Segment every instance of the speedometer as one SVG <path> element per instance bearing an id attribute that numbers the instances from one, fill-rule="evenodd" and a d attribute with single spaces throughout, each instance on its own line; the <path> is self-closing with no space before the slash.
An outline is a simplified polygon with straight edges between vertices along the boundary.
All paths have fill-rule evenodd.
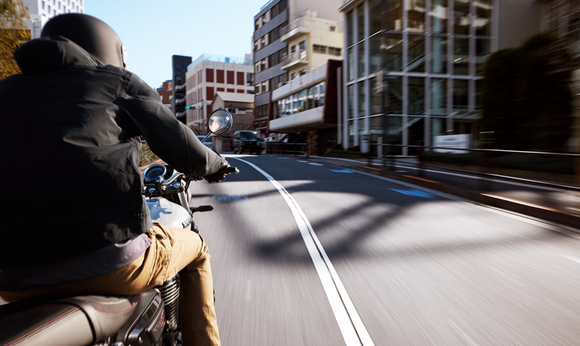
<path id="1" fill-rule="evenodd" d="M 156 181 L 160 176 L 164 176 L 166 172 L 166 167 L 162 164 L 158 163 L 154 163 L 146 168 L 143 173 L 143 174 L 145 181 Z"/>

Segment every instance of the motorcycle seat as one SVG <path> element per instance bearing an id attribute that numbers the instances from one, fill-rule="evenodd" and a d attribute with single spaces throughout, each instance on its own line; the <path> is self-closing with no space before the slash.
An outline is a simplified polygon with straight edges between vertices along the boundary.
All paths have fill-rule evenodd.
<path id="1" fill-rule="evenodd" d="M 33 301 L 18 302 L 0 306 L 0 345 L 20 346 L 39 345 L 91 345 L 117 332 L 131 317 L 141 294 L 127 297 L 93 296 L 79 296 L 53 300 Z"/>

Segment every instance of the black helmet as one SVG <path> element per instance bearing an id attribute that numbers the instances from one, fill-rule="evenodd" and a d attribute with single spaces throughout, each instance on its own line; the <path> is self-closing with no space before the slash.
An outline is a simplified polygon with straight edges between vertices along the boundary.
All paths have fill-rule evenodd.
<path id="1" fill-rule="evenodd" d="M 74 42 L 83 48 L 99 62 L 104 65 L 111 65 L 124 68 L 128 65 L 128 56 L 120 38 L 112 28 L 102 21 L 96 18 L 85 14 L 72 13 L 57 16 L 47 22 L 41 33 L 41 37 L 60 35 Z"/>

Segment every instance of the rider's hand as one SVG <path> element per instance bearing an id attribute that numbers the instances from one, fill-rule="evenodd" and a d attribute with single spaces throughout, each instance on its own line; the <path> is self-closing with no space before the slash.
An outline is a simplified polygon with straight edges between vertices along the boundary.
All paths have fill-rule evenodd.
<path id="1" fill-rule="evenodd" d="M 221 166 L 219 170 L 215 173 L 211 175 L 205 176 L 204 179 L 208 181 L 210 183 L 215 182 L 219 183 L 219 181 L 224 180 L 226 176 L 229 172 L 228 173 L 228 168 L 230 167 L 229 163 L 226 161 L 224 161 Z"/>

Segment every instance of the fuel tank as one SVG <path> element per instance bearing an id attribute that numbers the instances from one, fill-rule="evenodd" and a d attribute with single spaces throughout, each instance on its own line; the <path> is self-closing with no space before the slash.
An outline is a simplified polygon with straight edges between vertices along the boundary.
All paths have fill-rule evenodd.
<path id="1" fill-rule="evenodd" d="M 187 210 L 181 206 L 166 199 L 162 198 L 151 198 L 146 201 L 151 215 L 152 221 L 159 223 L 165 226 L 180 228 L 189 228 L 192 221 L 191 217 Z"/>

